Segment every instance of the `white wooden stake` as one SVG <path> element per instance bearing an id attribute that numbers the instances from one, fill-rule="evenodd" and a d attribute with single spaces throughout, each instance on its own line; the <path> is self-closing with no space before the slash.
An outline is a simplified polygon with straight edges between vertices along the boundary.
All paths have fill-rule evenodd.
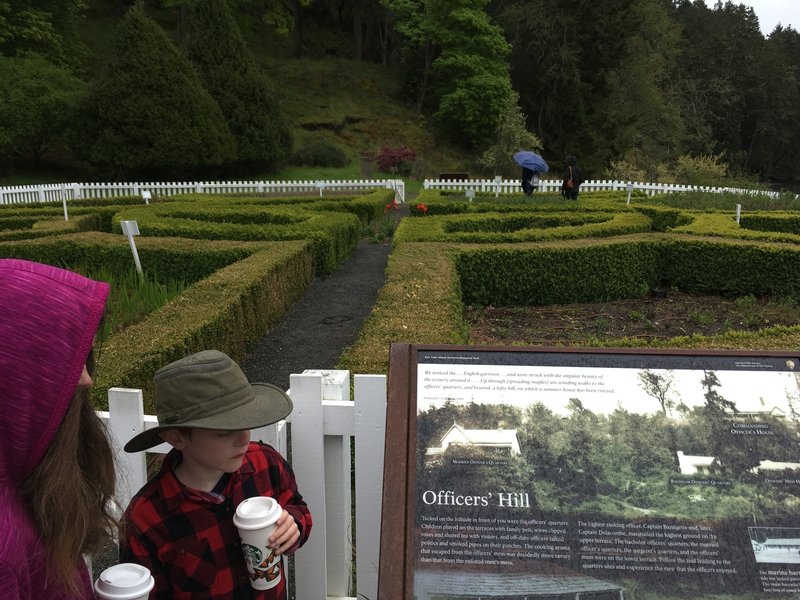
<path id="1" fill-rule="evenodd" d="M 122 228 L 123 234 L 127 236 L 130 244 L 136 268 L 140 276 L 143 276 L 143 273 L 134 239 L 134 235 L 139 235 L 139 230 L 137 221 L 133 220 L 129 220 L 120 222 Z"/>

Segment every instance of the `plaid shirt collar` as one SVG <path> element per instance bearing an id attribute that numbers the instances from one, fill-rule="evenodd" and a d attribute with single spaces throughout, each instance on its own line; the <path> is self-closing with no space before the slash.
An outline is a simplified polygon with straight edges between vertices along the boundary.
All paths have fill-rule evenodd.
<path id="1" fill-rule="evenodd" d="M 203 492 L 189 488 L 179 481 L 175 473 L 175 469 L 181 460 L 181 453 L 173 448 L 165 457 L 162 469 L 164 476 L 160 478 L 159 483 L 161 490 L 161 497 L 165 499 L 166 506 L 170 511 L 178 510 L 185 498 L 190 498 L 194 500 L 211 504 L 221 504 L 224 500 L 210 493 Z M 254 465 L 246 458 L 241 467 L 231 475 L 222 493 L 226 498 L 230 496 L 231 490 L 238 484 L 242 477 L 254 473 Z"/>

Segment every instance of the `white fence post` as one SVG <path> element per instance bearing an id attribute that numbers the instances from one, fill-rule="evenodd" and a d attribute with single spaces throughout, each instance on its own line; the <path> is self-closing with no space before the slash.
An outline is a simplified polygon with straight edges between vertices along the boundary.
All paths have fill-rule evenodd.
<path id="1" fill-rule="evenodd" d="M 349 370 L 305 370 L 303 374 L 322 376 L 323 433 L 324 459 L 324 501 L 327 515 L 332 516 L 327 520 L 324 534 L 326 540 L 327 594 L 333 596 L 348 596 L 351 583 L 352 558 L 351 479 L 351 437 L 354 433 L 353 404 L 350 400 L 350 389 Z M 298 442 L 305 443 L 301 435 Z M 318 530 L 317 535 L 324 532 Z M 302 494 L 307 494 L 300 488 Z"/>
<path id="2" fill-rule="evenodd" d="M 322 380 L 319 375 L 290 375 L 290 392 L 294 407 L 291 417 L 292 463 L 299 489 L 311 510 L 314 526 L 310 538 L 295 558 L 296 572 L 303 575 L 296 578 L 296 597 L 302 599 L 324 599 L 327 594 L 326 536 L 327 522 L 325 502 L 325 483 L 324 462 L 320 459 L 323 455 L 324 446 L 323 431 Z"/>
<path id="3" fill-rule="evenodd" d="M 357 598 L 377 599 L 382 493 L 385 436 L 387 381 L 386 375 L 354 375 L 355 404 L 355 462 L 356 549 Z"/>
<path id="4" fill-rule="evenodd" d="M 117 497 L 124 511 L 133 495 L 147 482 L 146 462 L 144 453 L 129 454 L 123 451 L 124 444 L 135 435 L 144 431 L 145 427 L 142 392 L 138 389 L 118 388 L 110 388 L 108 392 L 109 410 L 109 417 L 108 427 L 112 440 L 117 468 Z"/>

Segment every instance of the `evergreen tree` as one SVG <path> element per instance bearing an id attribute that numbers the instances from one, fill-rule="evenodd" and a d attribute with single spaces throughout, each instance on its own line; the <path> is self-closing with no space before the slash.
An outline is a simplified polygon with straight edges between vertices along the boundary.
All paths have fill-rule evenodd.
<path id="1" fill-rule="evenodd" d="M 46 150 L 60 140 L 85 91 L 86 84 L 65 68 L 58 66 L 39 56 L 31 55 L 26 57 L 10 58 L 0 56 L 0 80 L 4 85 L 0 87 L 0 158 L 30 160 L 36 167 Z"/>
<path id="2" fill-rule="evenodd" d="M 108 72 L 96 85 L 90 95 L 81 129 L 83 154 L 88 161 L 106 170 L 114 177 L 195 177 L 205 170 L 229 164 L 235 159 L 235 142 L 218 106 L 205 89 L 193 65 L 172 43 L 158 24 L 146 15 L 143 4 L 137 2 L 120 22 L 115 56 Z"/>
<path id="3" fill-rule="evenodd" d="M 527 130 L 525 115 L 520 111 L 518 103 L 519 97 L 516 92 L 512 92 L 506 101 L 505 107 L 500 117 L 500 121 L 494 134 L 491 138 L 491 144 L 478 160 L 479 164 L 492 171 L 494 175 L 501 174 L 510 175 L 519 173 L 519 168 L 513 159 L 513 154 L 522 149 L 539 151 L 542 144 L 536 135 Z"/>
<path id="4" fill-rule="evenodd" d="M 716 4 L 713 10 L 699 2 L 679 4 L 675 14 L 684 31 L 685 47 L 683 54 L 683 75 L 690 83 L 692 106 L 710 126 L 713 142 L 711 150 L 716 153 L 724 152 L 728 161 L 735 166 L 742 167 L 746 164 L 753 132 L 750 110 L 758 101 L 754 99 L 761 93 L 762 82 L 758 74 L 762 67 L 758 59 L 764 43 L 757 19 L 751 8 L 729 2 Z"/>
<path id="5" fill-rule="evenodd" d="M 671 388 L 674 381 L 674 376 L 672 372 L 668 370 L 663 376 L 648 369 L 644 369 L 638 373 L 638 378 L 641 386 L 646 394 L 657 400 L 664 416 L 669 416 L 669 411 L 675 406 L 675 402 L 671 397 Z"/>
<path id="6" fill-rule="evenodd" d="M 206 88 L 219 105 L 238 146 L 237 159 L 241 166 L 250 167 L 271 165 L 285 158 L 291 152 L 292 140 L 290 128 L 280 112 L 273 87 L 248 50 L 226 0 L 206 0 L 192 4 L 187 17 L 184 43 L 189 56 L 198 68 Z"/>
<path id="7" fill-rule="evenodd" d="M 605 142 L 596 154 L 606 165 L 611 158 L 619 156 L 647 170 L 654 178 L 660 164 L 668 161 L 679 154 L 684 136 L 684 126 L 679 99 L 678 53 L 681 29 L 671 20 L 662 0 L 636 0 L 619 19 L 626 34 L 624 47 L 618 61 L 606 75 L 607 94 L 597 99 L 593 115 L 594 129 L 601 132 Z"/>
<path id="8" fill-rule="evenodd" d="M 494 3 L 497 12 L 491 16 L 501 25 L 512 48 L 510 63 L 512 83 L 520 95 L 519 104 L 523 113 L 527 115 L 527 127 L 542 139 L 544 155 L 561 157 L 571 154 L 580 155 L 582 164 L 586 167 L 584 148 L 585 140 L 588 136 L 581 73 L 581 49 L 578 44 L 576 33 L 579 23 L 574 9 L 557 0 L 528 0 Z"/>
<path id="9" fill-rule="evenodd" d="M 437 41 L 441 49 L 440 55 L 432 62 L 433 89 L 438 105 L 434 117 L 450 137 L 468 147 L 485 147 L 490 141 L 499 123 L 512 89 L 506 57 L 511 50 L 500 28 L 492 23 L 484 9 L 486 0 L 450 0 L 434 2 L 427 0 L 432 4 Z"/>
<path id="10" fill-rule="evenodd" d="M 43 2 L 35 0 L 0 0 L 0 55 L 10 57 L 34 54 L 44 56 L 54 63 L 67 63 L 74 64 L 77 57 L 82 54 L 84 49 L 76 32 L 76 27 L 87 7 L 85 0 L 60 0 L 56 2 Z"/>
<path id="11" fill-rule="evenodd" d="M 758 71 L 759 82 L 751 91 L 759 99 L 754 103 L 750 123 L 752 129 L 748 165 L 765 177 L 782 183 L 800 180 L 800 164 L 797 159 L 800 154 L 800 34 L 796 31 L 778 26 L 767 39 L 760 59 L 761 67 Z"/>
<path id="12" fill-rule="evenodd" d="M 506 107 L 506 102 L 512 92 L 507 56 L 510 50 L 500 28 L 491 22 L 485 10 L 486 0 L 381 0 L 397 17 L 397 28 L 405 40 L 404 55 L 409 75 L 408 88 L 416 92 L 418 109 L 430 109 L 445 135 L 465 147 L 485 147 L 491 140 Z"/>

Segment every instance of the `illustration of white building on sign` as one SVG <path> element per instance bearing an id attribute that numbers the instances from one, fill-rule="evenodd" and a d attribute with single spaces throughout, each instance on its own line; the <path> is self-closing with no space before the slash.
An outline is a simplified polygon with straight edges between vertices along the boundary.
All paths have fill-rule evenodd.
<path id="1" fill-rule="evenodd" d="M 466 429 L 454 423 L 441 438 L 441 445 L 427 448 L 426 453 L 429 457 L 444 453 L 452 445 L 459 445 L 505 451 L 511 456 L 515 456 L 521 453 L 516 429 Z"/>
<path id="2" fill-rule="evenodd" d="M 758 466 L 751 469 L 752 473 L 781 471 L 788 470 L 800 470 L 800 463 L 794 462 L 785 462 L 766 460 L 762 460 Z"/>
<path id="3" fill-rule="evenodd" d="M 679 465 L 680 473 L 684 475 L 693 475 L 700 474 L 704 475 L 717 473 L 721 470 L 716 458 L 717 457 L 709 456 L 685 455 L 680 449 L 677 453 Z"/>
<path id="4" fill-rule="evenodd" d="M 770 528 L 748 527 L 750 534 L 755 560 L 759 563 L 800 563 L 800 528 Z"/>
<path id="5" fill-rule="evenodd" d="M 681 451 L 677 451 L 680 472 L 684 475 L 701 475 L 718 474 L 724 471 L 716 457 L 691 455 L 686 455 Z M 787 462 L 773 461 L 768 460 L 761 460 L 758 466 L 751 468 L 749 471 L 755 474 L 767 472 L 777 472 L 787 470 L 800 470 L 800 463 L 794 462 Z"/>

